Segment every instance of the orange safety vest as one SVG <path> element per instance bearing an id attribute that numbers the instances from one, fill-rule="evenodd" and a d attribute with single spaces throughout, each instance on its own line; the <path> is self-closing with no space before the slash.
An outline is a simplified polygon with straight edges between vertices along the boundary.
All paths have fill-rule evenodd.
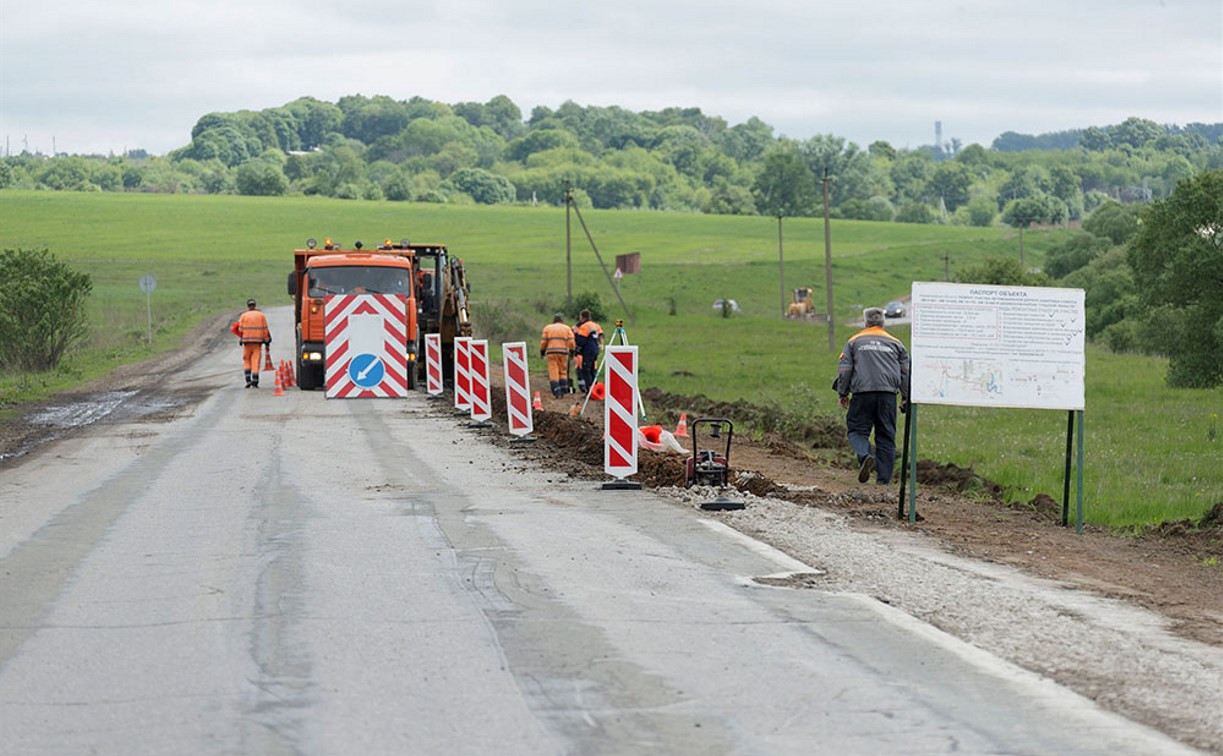
<path id="1" fill-rule="evenodd" d="M 593 338 L 597 340 L 604 334 L 600 326 L 592 320 L 589 320 L 580 324 L 575 327 L 575 335 L 585 337 Z"/>
<path id="2" fill-rule="evenodd" d="M 572 329 L 566 324 L 553 322 L 543 329 L 540 346 L 548 354 L 568 354 L 576 349 L 574 334 Z"/>
<path id="3" fill-rule="evenodd" d="M 265 315 L 258 310 L 247 310 L 240 316 L 237 324 L 240 342 L 244 344 L 250 343 L 261 344 L 270 342 L 270 332 Z"/>

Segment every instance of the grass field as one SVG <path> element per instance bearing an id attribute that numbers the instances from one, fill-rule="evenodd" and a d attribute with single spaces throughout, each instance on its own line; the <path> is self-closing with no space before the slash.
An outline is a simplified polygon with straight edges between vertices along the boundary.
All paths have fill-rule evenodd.
<path id="1" fill-rule="evenodd" d="M 310 236 L 373 244 L 385 238 L 443 242 L 467 262 L 479 330 L 494 340 L 532 340 L 566 296 L 565 213 L 557 208 L 464 207 L 306 198 L 50 193 L 0 191 L 0 248 L 45 246 L 94 278 L 92 343 L 53 375 L 0 377 L 3 401 L 44 395 L 167 347 L 209 314 L 240 311 L 248 295 L 269 306 L 289 302 L 284 287 L 293 249 Z M 617 254 L 640 252 L 643 271 L 620 282 L 630 316 L 623 315 L 575 216 L 572 221 L 573 292 L 598 292 L 611 320 L 623 316 L 629 340 L 642 348 L 641 382 L 670 391 L 778 407 L 795 416 L 841 415 L 829 386 L 836 367 L 825 325 L 782 321 L 776 219 L 588 209 L 582 214 L 609 267 Z M 1088 349 L 1085 488 L 1088 521 L 1113 526 L 1198 517 L 1223 496 L 1218 417 L 1223 391 L 1173 391 L 1163 386 L 1163 361 Z M 1018 255 L 1017 242 L 1010 230 L 833 221 L 833 277 L 838 322 L 846 322 L 863 308 L 906 294 L 912 280 L 935 280 L 991 255 Z M 1008 487 L 1011 498 L 1027 500 L 1037 491 L 1060 497 L 1065 426 L 1065 413 L 928 407 L 921 414 L 921 456 L 969 466 Z M 819 310 L 824 310 L 824 224 L 816 218 L 784 221 L 785 287 L 816 286 Z M 152 298 L 155 343 L 145 346 L 145 299 L 136 282 L 148 272 L 159 280 Z M 1066 231 L 1026 233 L 1027 264 L 1039 264 L 1046 249 Z M 735 298 L 744 312 L 724 320 L 710 306 L 719 297 Z M 845 325 L 836 331 L 836 350 L 855 329 Z M 907 328 L 894 331 L 907 342 Z"/>

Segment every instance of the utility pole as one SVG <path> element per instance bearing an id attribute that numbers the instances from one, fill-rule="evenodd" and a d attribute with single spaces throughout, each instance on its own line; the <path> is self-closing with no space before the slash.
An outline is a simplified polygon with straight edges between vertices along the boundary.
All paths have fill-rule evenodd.
<path id="1" fill-rule="evenodd" d="M 783 215 L 779 212 L 777 216 L 778 244 L 781 306 L 781 312 L 783 320 L 788 312 L 784 277 L 783 241 L 782 232 L 782 223 Z"/>
<path id="2" fill-rule="evenodd" d="M 825 252 L 825 265 L 827 300 L 827 311 L 829 346 L 830 352 L 836 352 L 835 321 L 832 276 L 829 198 L 829 179 L 827 166 L 825 166 L 822 180 L 823 186 Z"/>
<path id="3" fill-rule="evenodd" d="M 944 281 L 949 281 L 949 254 L 945 251 L 943 256 L 944 264 Z"/>
<path id="4" fill-rule="evenodd" d="M 570 183 L 567 179 L 563 181 L 564 191 L 564 199 L 566 210 L 566 258 L 567 280 L 567 308 L 572 310 L 572 278 L 571 255 L 571 239 L 570 208 L 572 204 L 572 196 Z"/>

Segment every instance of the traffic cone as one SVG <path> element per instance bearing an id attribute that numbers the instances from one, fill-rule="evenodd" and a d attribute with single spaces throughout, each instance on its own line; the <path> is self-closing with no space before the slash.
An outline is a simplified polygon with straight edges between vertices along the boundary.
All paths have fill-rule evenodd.
<path id="1" fill-rule="evenodd" d="M 275 369 L 272 363 L 270 356 L 270 347 L 265 349 L 265 362 L 264 371 L 272 371 Z"/>
<path id="2" fill-rule="evenodd" d="M 673 436 L 678 437 L 688 437 L 686 412 L 681 412 L 681 415 L 677 425 L 676 431 L 674 432 Z"/>
<path id="3" fill-rule="evenodd" d="M 294 364 L 290 361 L 286 361 L 285 371 L 287 379 L 287 387 L 293 387 L 296 385 L 295 370 Z"/>
<path id="4" fill-rule="evenodd" d="M 541 411 L 543 409 L 541 400 L 541 396 L 539 391 L 535 392 L 532 405 L 534 410 Z"/>
<path id="5" fill-rule="evenodd" d="M 280 376 L 277 374 L 275 381 L 274 395 L 279 397 L 284 396 L 284 393 Z"/>

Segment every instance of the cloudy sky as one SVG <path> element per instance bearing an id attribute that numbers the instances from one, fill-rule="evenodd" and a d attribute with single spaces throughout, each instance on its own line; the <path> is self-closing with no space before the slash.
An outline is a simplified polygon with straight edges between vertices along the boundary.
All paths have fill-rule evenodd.
<path id="1" fill-rule="evenodd" d="M 527 116 L 536 105 L 618 105 L 635 111 L 692 105 L 735 124 L 757 115 L 783 135 L 800 138 L 830 132 L 864 145 L 881 138 L 901 147 L 933 143 L 935 121 L 942 121 L 944 138 L 987 145 L 1004 130 L 1037 133 L 1119 122 L 1132 115 L 1164 123 L 1223 122 L 1223 3 L 1218 0 L 714 0 L 440 0 L 123 0 L 0 0 L 0 134 L 10 151 L 117 152 L 138 147 L 160 154 L 189 143 L 191 126 L 206 112 L 275 107 L 305 94 L 333 102 L 345 94 L 415 96 L 450 103 L 510 96 Z"/>

